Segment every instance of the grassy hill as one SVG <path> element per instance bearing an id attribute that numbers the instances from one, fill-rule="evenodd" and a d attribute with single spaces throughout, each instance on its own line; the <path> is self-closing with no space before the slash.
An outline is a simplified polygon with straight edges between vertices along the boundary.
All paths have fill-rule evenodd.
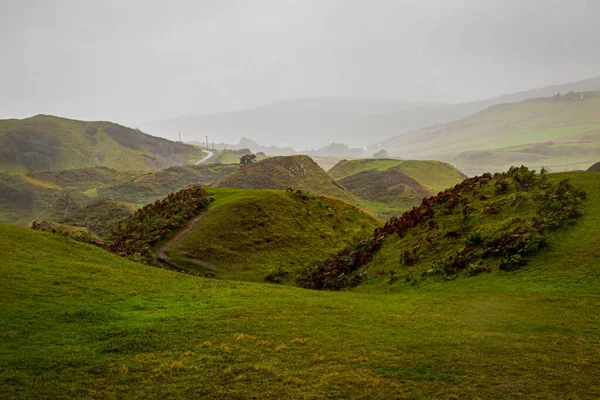
<path id="1" fill-rule="evenodd" d="M 555 231 L 546 250 L 531 259 L 526 267 L 510 272 L 498 272 L 447 282 L 430 280 L 412 287 L 400 284 L 362 285 L 359 290 L 376 292 L 319 292 L 285 286 L 206 279 L 171 272 L 128 261 L 100 249 L 41 232 L 0 225 L 0 338 L 0 388 L 4 396 L 12 398 L 61 397 L 96 398 L 118 397 L 211 398 L 392 398 L 594 398 L 600 395 L 597 378 L 600 374 L 600 320 L 598 246 L 600 207 L 599 181 L 595 174 L 572 174 L 552 175 L 551 180 L 567 178 L 588 192 L 585 214 L 574 226 Z"/>
<path id="2" fill-rule="evenodd" d="M 382 224 L 358 208 L 332 198 L 293 191 L 238 189 L 219 189 L 209 190 L 215 200 L 201 218 L 181 237 L 166 250 L 171 263 L 192 272 L 209 272 L 219 277 L 241 280 L 263 281 L 269 274 L 271 280 L 292 282 L 296 268 L 331 256 L 345 247 L 356 243 Z"/>
<path id="3" fill-rule="evenodd" d="M 528 268 L 527 263 L 542 251 L 569 235 L 578 235 L 579 241 L 570 255 L 564 254 L 562 261 L 552 265 L 559 269 L 569 256 L 575 257 L 575 248 L 583 255 L 590 254 L 589 248 L 596 239 L 597 229 L 590 226 L 597 216 L 599 178 L 593 174 L 582 173 L 539 175 L 523 167 L 512 169 L 506 173 L 470 178 L 436 196 L 423 200 L 422 204 L 398 218 L 393 218 L 368 239 L 351 249 L 347 249 L 309 273 L 302 284 L 307 287 L 328 288 L 340 288 L 358 282 L 352 277 L 358 275 L 360 281 L 397 289 L 401 286 L 468 278 L 480 274 L 501 274 L 523 268 Z M 579 229 L 579 217 L 584 221 Z"/>
<path id="4" fill-rule="evenodd" d="M 357 159 L 355 160 L 344 160 L 335 165 L 328 173 L 341 185 L 360 199 L 360 205 L 381 218 L 388 218 L 394 215 L 399 215 L 406 210 L 420 203 L 423 198 L 433 195 L 463 180 L 466 176 L 451 165 L 443 162 L 433 161 L 381 159 Z"/>
<path id="5" fill-rule="evenodd" d="M 546 165 L 550 169 L 572 163 L 577 168 L 580 163 L 589 163 L 600 156 L 600 147 L 597 143 L 600 139 L 600 118 L 596 112 L 600 104 L 600 92 L 587 92 L 585 93 L 572 93 L 560 97 L 540 98 L 520 102 L 497 105 L 458 121 L 438 125 L 412 132 L 403 134 L 381 142 L 381 146 L 394 156 L 428 158 L 441 158 L 451 162 L 459 168 L 472 168 L 468 172 L 473 174 L 478 173 L 483 169 L 494 170 L 503 170 L 507 163 L 520 164 Z M 550 141 L 556 143 L 540 152 L 540 147 L 531 145 Z M 518 146 L 531 146 L 526 148 Z"/>
<path id="6" fill-rule="evenodd" d="M 196 147 L 148 135 L 136 130 L 109 122 L 99 121 L 92 122 L 71 120 L 47 115 L 37 116 L 20 120 L 0 120 L 0 172 L 22 173 L 37 171 L 69 169 L 98 166 L 104 166 L 124 170 L 149 170 L 184 164 L 201 159 L 205 154 Z"/>
<path id="7" fill-rule="evenodd" d="M 358 200 L 343 188 L 334 182 L 332 178 L 309 157 L 304 155 L 293 156 L 271 157 L 244 167 L 237 172 L 230 175 L 218 182 L 215 186 L 226 188 L 267 189 L 279 189 L 284 190 L 290 188 L 338 198 L 353 204 Z"/>

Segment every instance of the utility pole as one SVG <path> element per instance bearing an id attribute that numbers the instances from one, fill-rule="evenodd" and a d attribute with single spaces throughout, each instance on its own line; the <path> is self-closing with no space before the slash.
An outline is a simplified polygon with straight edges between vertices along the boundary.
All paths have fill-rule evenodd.
<path id="1" fill-rule="evenodd" d="M 181 144 L 181 134 L 179 131 L 179 141 Z"/>
<path id="2" fill-rule="evenodd" d="M 208 134 L 206 137 L 206 145 L 207 151 L 209 149 Z"/>

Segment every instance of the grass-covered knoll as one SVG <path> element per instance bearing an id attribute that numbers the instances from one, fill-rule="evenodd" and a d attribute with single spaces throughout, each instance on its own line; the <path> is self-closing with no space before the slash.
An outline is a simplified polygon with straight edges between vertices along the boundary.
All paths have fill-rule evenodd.
<path id="1" fill-rule="evenodd" d="M 90 122 L 73 120 L 45 115 L 39 115 L 25 119 L 0 120 L 0 171 L 4 172 L 19 173 L 101 166 L 124 170 L 148 170 L 162 168 L 172 165 L 180 165 L 203 159 L 204 153 L 197 147 L 147 135 L 140 131 L 109 122 L 101 121 Z"/>
<path id="2" fill-rule="evenodd" d="M 214 188 L 209 190 L 215 200 L 208 208 L 206 212 L 181 239 L 166 251 L 171 263 L 193 272 L 209 272 L 219 277 L 240 280 L 264 281 L 266 277 L 272 281 L 292 283 L 297 268 L 307 263 L 313 263 L 333 255 L 345 247 L 356 243 L 382 224 L 360 209 L 336 199 L 297 191 L 234 189 Z"/>
<path id="3" fill-rule="evenodd" d="M 356 203 L 357 199 L 342 187 L 334 182 L 332 178 L 309 157 L 304 155 L 273 157 L 248 165 L 218 182 L 217 187 L 256 189 L 279 189 L 284 190 L 290 188 L 302 190 L 321 195 L 325 195 L 338 198 L 351 203 Z"/>
<path id="4" fill-rule="evenodd" d="M 546 251 L 521 270 L 429 286 L 418 285 L 402 293 L 377 294 L 309 291 L 293 287 L 197 278 L 135 263 L 96 248 L 52 235 L 15 227 L 0 226 L 0 389 L 6 398 L 148 398 L 370 398 L 387 399 L 410 398 L 595 398 L 599 396 L 600 354 L 600 319 L 598 250 L 593 241 L 598 235 L 600 195 L 595 174 L 570 175 L 574 185 L 591 185 L 587 214 L 573 227 L 559 232 Z"/>
<path id="5" fill-rule="evenodd" d="M 391 155 L 404 157 L 435 158 L 445 155 L 449 159 L 458 153 L 477 150 L 492 150 L 543 142 L 562 140 L 600 130 L 600 117 L 597 112 L 600 105 L 600 92 L 585 92 L 550 98 L 533 99 L 521 102 L 497 105 L 458 121 L 438 125 L 412 132 L 399 135 L 380 143 Z M 528 161 L 523 159 L 514 159 L 512 165 Z"/>
<path id="6" fill-rule="evenodd" d="M 428 160 L 405 160 L 383 159 L 358 159 L 354 160 L 342 160 L 327 172 L 337 181 L 365 171 L 383 171 L 394 168 L 414 179 L 426 188 L 436 192 L 450 187 L 463 180 L 466 176 L 454 166 L 444 162 Z"/>
<path id="7" fill-rule="evenodd" d="M 551 179 L 544 173 L 538 175 L 524 167 L 510 169 L 507 173 L 470 178 L 436 196 L 424 199 L 421 205 L 405 213 L 399 218 L 394 217 L 370 237 L 353 248 L 347 249 L 315 268 L 309 270 L 300 282 L 303 287 L 322 289 L 337 289 L 365 282 L 400 285 L 407 284 L 415 285 L 427 280 L 452 280 L 500 270 L 504 272 L 518 269 L 526 265 L 529 259 L 545 247 L 556 230 L 569 228 L 584 212 L 584 202 L 587 197 L 586 189 L 599 190 L 586 182 L 583 189 L 555 176 Z"/>
<path id="8" fill-rule="evenodd" d="M 136 176 L 135 178 L 127 181 L 96 187 L 95 194 L 101 198 L 109 198 L 123 200 L 134 204 L 143 205 L 164 198 L 169 194 L 190 186 L 208 186 L 239 170 L 239 166 L 235 164 L 224 165 L 218 164 L 186 166 L 176 166 L 165 169 Z"/>
<path id="9" fill-rule="evenodd" d="M 450 164 L 437 161 L 378 159 L 342 160 L 328 172 L 338 183 L 360 199 L 360 206 L 368 210 L 380 218 L 387 219 L 395 215 L 399 215 L 411 207 L 420 203 L 422 199 L 454 185 L 467 177 Z"/>

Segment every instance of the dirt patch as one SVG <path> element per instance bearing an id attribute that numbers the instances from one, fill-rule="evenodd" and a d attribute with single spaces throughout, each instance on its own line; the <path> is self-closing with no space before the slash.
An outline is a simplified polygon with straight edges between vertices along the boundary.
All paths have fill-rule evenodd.
<path id="1" fill-rule="evenodd" d="M 184 229 L 179 232 L 172 238 L 162 246 L 157 254 L 158 258 L 164 261 L 168 261 L 168 257 L 166 253 L 166 250 L 171 247 L 183 237 L 200 219 L 204 216 L 205 212 L 202 212 L 196 217 L 188 222 Z M 210 264 L 198 259 L 192 257 L 187 255 L 187 253 L 182 251 L 180 253 L 184 259 L 204 267 L 211 270 L 216 270 L 216 267 Z"/>

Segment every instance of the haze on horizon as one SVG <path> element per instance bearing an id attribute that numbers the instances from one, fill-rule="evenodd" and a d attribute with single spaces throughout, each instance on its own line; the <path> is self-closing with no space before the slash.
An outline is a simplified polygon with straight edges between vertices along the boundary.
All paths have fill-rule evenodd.
<path id="1" fill-rule="evenodd" d="M 280 0 L 234 1 L 206 1 L 110 0 L 101 2 L 68 0 L 4 0 L 0 5 L 0 45 L 4 57 L 0 67 L 0 118 L 21 118 L 42 113 L 87 120 L 110 120 L 130 126 L 173 117 L 249 108 L 284 99 L 327 96 L 370 97 L 419 102 L 458 103 L 600 75 L 600 53 L 596 40 L 600 35 L 600 2 L 584 0 L 382 0 L 374 2 L 351 0 L 286 1 Z"/>

